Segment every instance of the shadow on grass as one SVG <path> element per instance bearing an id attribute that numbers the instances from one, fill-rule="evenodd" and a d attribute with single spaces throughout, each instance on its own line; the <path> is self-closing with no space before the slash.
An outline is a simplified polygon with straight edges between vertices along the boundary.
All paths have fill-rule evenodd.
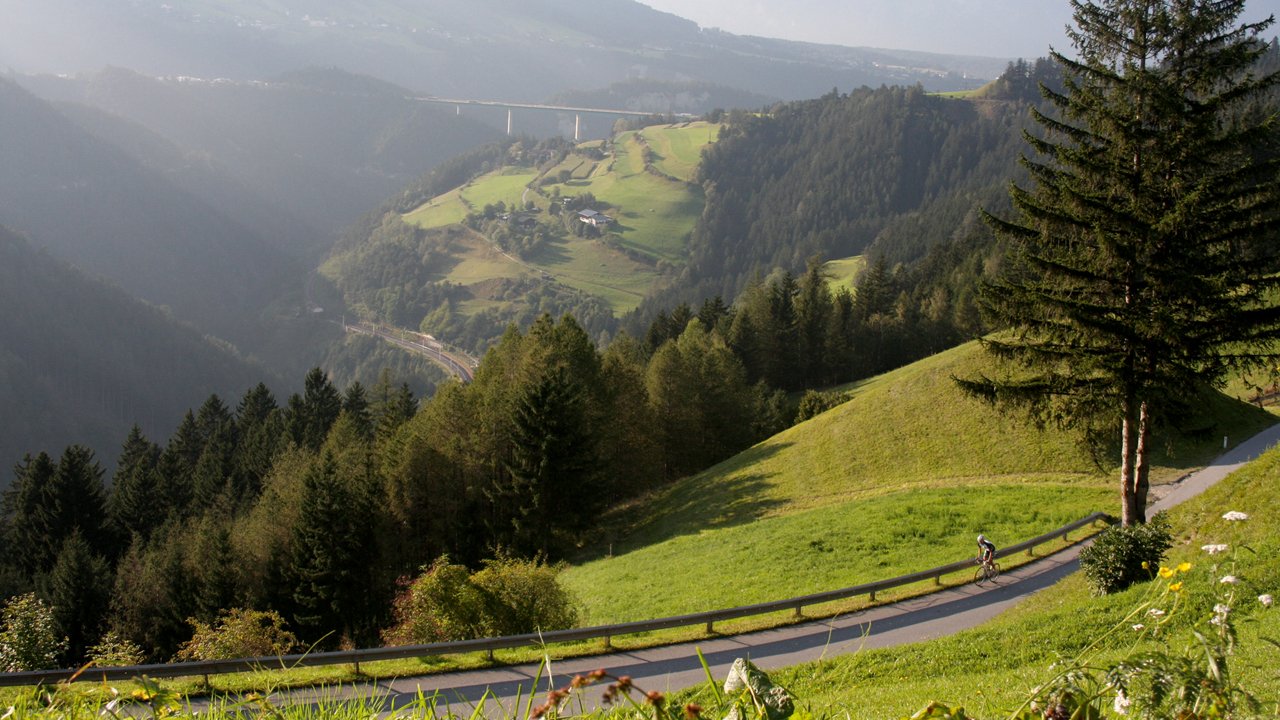
<path id="1" fill-rule="evenodd" d="M 572 259 L 567 247 L 567 240 L 557 239 L 543 243 L 533 252 L 529 254 L 526 260 L 534 265 L 551 266 L 568 264 Z"/>
<path id="2" fill-rule="evenodd" d="M 1153 432 L 1154 446 L 1153 465 L 1189 471 L 1209 464 L 1227 449 L 1240 443 L 1276 423 L 1276 416 L 1262 408 L 1205 387 L 1197 389 L 1187 403 L 1185 411 L 1172 419 L 1167 425 Z M 1114 458 L 1119 456 L 1118 437 L 1109 437 L 1105 446 L 1100 450 L 1102 457 Z"/>
<path id="3" fill-rule="evenodd" d="M 587 550 L 583 561 L 606 555 L 610 549 L 617 554 L 703 530 L 730 527 L 753 522 L 784 503 L 766 495 L 771 485 L 770 475 L 738 472 L 765 460 L 790 444 L 777 443 L 766 446 L 756 446 L 736 455 L 702 474 L 680 480 L 616 511 L 602 525 L 616 529 L 616 533 L 599 547 Z"/>

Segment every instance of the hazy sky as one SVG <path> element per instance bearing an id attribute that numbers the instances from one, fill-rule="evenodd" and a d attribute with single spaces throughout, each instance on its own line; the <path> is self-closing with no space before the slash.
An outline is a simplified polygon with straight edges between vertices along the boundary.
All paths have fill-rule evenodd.
<path id="1" fill-rule="evenodd" d="M 1071 20 L 1068 0 L 639 0 L 650 6 L 692 20 L 705 27 L 716 27 L 734 33 L 854 46 L 876 47 L 999 57 L 1037 57 L 1046 55 L 1050 44 L 1069 55 L 1071 48 L 1063 29 Z M 1272 13 L 1280 17 L 1280 0 L 1252 0 L 1247 7 L 1246 19 L 1255 20 Z M 1267 34 L 1280 33 L 1274 25 Z"/>

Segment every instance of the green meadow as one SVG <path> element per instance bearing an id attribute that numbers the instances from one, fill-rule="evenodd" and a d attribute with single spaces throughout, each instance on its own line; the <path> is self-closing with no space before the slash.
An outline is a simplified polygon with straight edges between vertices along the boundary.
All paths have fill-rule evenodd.
<path id="1" fill-rule="evenodd" d="M 828 277 L 828 284 L 832 291 L 836 291 L 842 288 L 854 293 L 857 275 L 866 265 L 866 258 L 860 255 L 841 259 L 831 260 L 824 264 L 823 271 Z"/>
<path id="2" fill-rule="evenodd" d="M 484 282 L 534 273 L 605 300 L 618 314 L 632 309 L 670 271 L 659 267 L 661 261 L 677 267 L 684 261 L 687 239 L 704 206 L 700 187 L 691 183 L 704 146 L 716 139 L 720 126 L 699 121 L 621 133 L 609 146 L 610 154 L 602 161 L 583 154 L 588 148 L 605 146 L 599 140 L 584 144 L 555 166 L 540 172 L 530 167 L 508 167 L 482 176 L 457 189 L 430 200 L 401 217 L 410 224 L 429 229 L 461 223 L 471 213 L 500 202 L 510 209 L 530 202 L 545 212 L 555 188 L 562 197 L 590 193 L 607 206 L 601 208 L 618 222 L 610 229 L 616 235 L 612 242 L 573 236 L 549 244 L 519 261 L 479 245 L 470 245 L 444 280 L 477 288 L 477 299 L 464 305 L 465 312 L 493 305 L 485 299 Z M 570 179 L 565 183 L 547 183 L 547 179 L 559 177 L 566 170 Z"/>

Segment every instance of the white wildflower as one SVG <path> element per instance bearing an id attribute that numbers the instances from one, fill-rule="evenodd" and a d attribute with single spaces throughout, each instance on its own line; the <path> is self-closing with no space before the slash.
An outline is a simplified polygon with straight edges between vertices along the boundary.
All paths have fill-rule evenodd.
<path id="1" fill-rule="evenodd" d="M 1132 625 L 1132 629 L 1135 631 L 1140 631 L 1144 629 L 1145 627 L 1143 624 L 1140 623 Z"/>
<path id="2" fill-rule="evenodd" d="M 1225 584 L 1234 585 L 1239 583 L 1239 579 L 1233 575 L 1226 575 L 1220 579 L 1220 584 Z"/>
<path id="3" fill-rule="evenodd" d="M 1118 692 L 1113 704 L 1113 711 L 1117 714 L 1122 715 L 1126 715 L 1131 702 L 1125 695 L 1123 692 Z"/>
<path id="4" fill-rule="evenodd" d="M 1274 601 L 1273 595 L 1269 594 L 1265 594 L 1258 596 L 1258 601 L 1265 607 L 1271 607 Z"/>
<path id="5" fill-rule="evenodd" d="M 1225 544 L 1209 544 L 1207 545 L 1203 545 L 1201 549 L 1211 555 L 1213 555 L 1225 552 L 1229 549 L 1229 545 Z"/>
<path id="6" fill-rule="evenodd" d="M 1218 602 L 1213 608 L 1214 616 L 1210 621 L 1211 624 L 1220 626 L 1225 622 L 1226 618 L 1231 611 L 1230 606 Z"/>
<path id="7" fill-rule="evenodd" d="M 1152 617 L 1157 618 L 1163 617 L 1166 614 L 1164 610 L 1157 608 L 1152 608 L 1148 610 L 1147 614 Z"/>
<path id="8" fill-rule="evenodd" d="M 1229 521 L 1240 521 L 1247 520 L 1249 516 L 1245 513 L 1237 511 L 1230 511 L 1222 515 L 1222 519 Z"/>

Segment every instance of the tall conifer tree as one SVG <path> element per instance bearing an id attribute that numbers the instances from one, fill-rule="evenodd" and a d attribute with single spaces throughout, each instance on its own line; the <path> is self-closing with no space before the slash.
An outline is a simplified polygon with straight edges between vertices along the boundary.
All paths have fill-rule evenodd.
<path id="1" fill-rule="evenodd" d="M 1046 135 L 1026 137 L 1037 157 L 1024 160 L 1034 186 L 1010 188 L 1020 219 L 987 218 L 1013 251 L 1001 276 L 983 290 L 984 310 L 1011 330 L 984 342 L 988 350 L 1022 368 L 1009 376 L 961 381 L 964 387 L 987 398 L 1025 405 L 1040 417 L 1095 433 L 1120 432 L 1122 522 L 1145 522 L 1152 426 L 1175 412 L 1191 386 L 1220 380 L 1227 370 L 1267 359 L 1280 332 L 1280 312 L 1269 293 L 1276 286 L 1277 252 L 1273 237 L 1280 223 L 1275 123 L 1250 111 L 1280 79 L 1251 74 L 1266 48 L 1257 35 L 1272 23 L 1238 24 L 1245 2 L 1196 0 L 1072 0 L 1075 28 L 1069 34 L 1080 57 L 1052 56 L 1065 69 L 1065 91 L 1042 90 L 1056 112 L 1034 115 Z"/>

